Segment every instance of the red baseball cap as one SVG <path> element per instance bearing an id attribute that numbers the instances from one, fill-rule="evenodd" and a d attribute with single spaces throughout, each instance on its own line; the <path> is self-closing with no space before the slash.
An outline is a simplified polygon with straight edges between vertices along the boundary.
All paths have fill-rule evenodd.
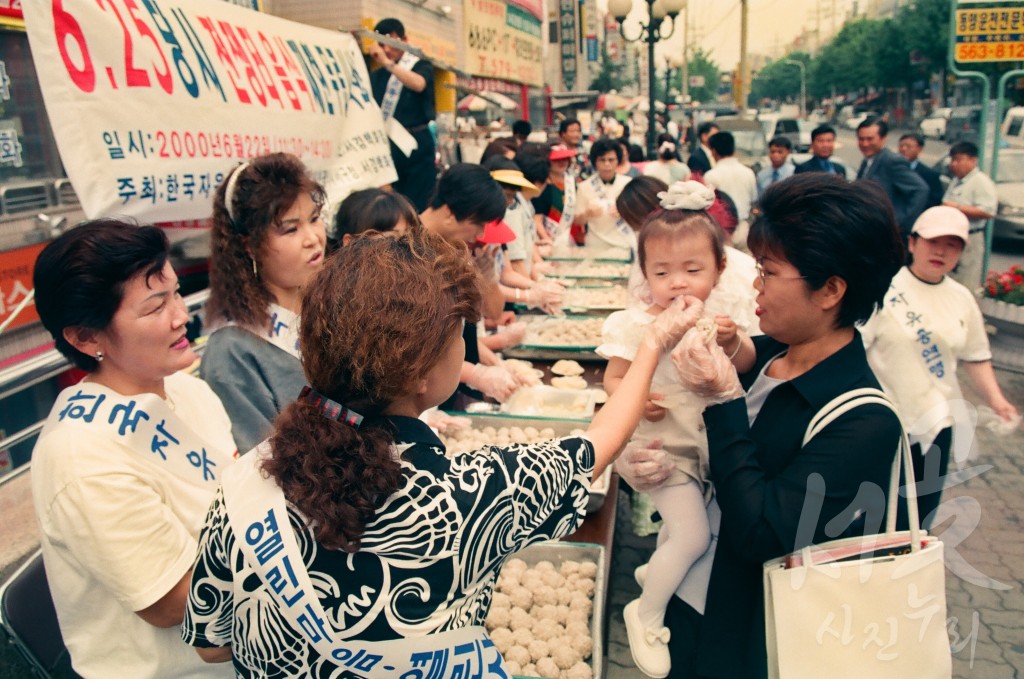
<path id="1" fill-rule="evenodd" d="M 564 145 L 558 144 L 551 147 L 549 154 L 549 160 L 559 160 L 575 158 L 577 154 L 575 151 L 570 149 Z"/>
<path id="2" fill-rule="evenodd" d="M 506 244 L 516 239 L 516 234 L 504 221 L 499 219 L 486 223 L 483 234 L 477 238 L 477 241 L 486 244 Z"/>

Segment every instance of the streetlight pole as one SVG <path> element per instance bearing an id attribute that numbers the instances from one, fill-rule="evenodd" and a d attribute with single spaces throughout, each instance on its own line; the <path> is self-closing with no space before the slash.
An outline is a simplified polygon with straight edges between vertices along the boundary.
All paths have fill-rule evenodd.
<path id="1" fill-rule="evenodd" d="M 800 112 L 801 118 L 806 118 L 806 71 L 805 64 L 801 61 L 793 59 L 785 59 L 782 63 L 792 64 L 798 66 L 800 70 Z"/>
<path id="2" fill-rule="evenodd" d="M 633 8 L 634 0 L 608 0 L 608 10 L 619 24 L 619 31 L 625 41 L 630 42 L 645 41 L 648 47 L 648 116 L 647 149 L 648 158 L 652 159 L 656 157 L 656 114 L 654 46 L 660 40 L 669 38 L 674 31 L 675 20 L 687 0 L 642 0 L 648 7 L 648 22 L 640 21 L 640 32 L 633 38 L 627 37 L 624 24 L 626 17 Z M 668 32 L 663 33 L 661 27 L 666 14 L 670 21 Z"/>

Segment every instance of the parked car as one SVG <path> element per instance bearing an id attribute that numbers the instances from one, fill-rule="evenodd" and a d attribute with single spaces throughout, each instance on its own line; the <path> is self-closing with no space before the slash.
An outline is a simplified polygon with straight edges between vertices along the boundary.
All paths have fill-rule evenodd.
<path id="1" fill-rule="evenodd" d="M 1011 146 L 1024 148 L 1024 106 L 1018 106 L 1010 108 L 1007 112 L 1002 125 L 1001 133 L 1003 141 Z"/>
<path id="2" fill-rule="evenodd" d="M 979 140 L 979 131 L 982 109 L 981 105 L 956 106 L 952 110 L 946 126 L 946 135 L 945 139 L 948 143 L 952 144 L 962 141 L 969 141 L 977 144 Z"/>
<path id="3" fill-rule="evenodd" d="M 943 107 L 934 109 L 928 116 L 919 123 L 919 131 L 925 138 L 945 139 L 947 124 L 953 108 Z"/>
<path id="4" fill-rule="evenodd" d="M 1004 148 L 999 151 L 998 173 L 996 184 L 998 200 L 997 212 L 993 222 L 993 238 L 1002 241 L 1024 242 L 1024 148 Z M 947 155 L 933 167 L 940 172 L 943 183 L 948 186 L 949 178 L 949 156 Z"/>
<path id="5" fill-rule="evenodd" d="M 801 126 L 802 122 L 796 118 L 788 117 L 781 117 L 776 114 L 760 115 L 758 118 L 762 125 L 765 138 L 770 142 L 773 137 L 780 136 L 784 136 L 788 138 L 793 145 L 795 150 L 800 150 Z M 808 136 L 807 147 L 809 147 L 809 130 L 806 136 Z"/>
<path id="6" fill-rule="evenodd" d="M 856 130 L 859 125 L 865 120 L 871 117 L 883 117 L 882 113 L 875 111 L 864 111 L 855 114 L 846 120 L 844 124 L 849 130 Z"/>
<path id="7" fill-rule="evenodd" d="M 716 118 L 715 122 L 719 127 L 720 131 L 729 131 L 734 136 L 736 144 L 735 156 L 738 160 L 756 173 L 769 164 L 767 142 L 761 122 L 751 119 L 729 116 Z"/>

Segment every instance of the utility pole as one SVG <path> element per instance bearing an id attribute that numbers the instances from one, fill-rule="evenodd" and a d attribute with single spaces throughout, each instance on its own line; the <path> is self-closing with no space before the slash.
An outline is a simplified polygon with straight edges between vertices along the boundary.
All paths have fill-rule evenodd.
<path id="1" fill-rule="evenodd" d="M 749 85 L 748 29 L 748 0 L 741 0 L 741 24 L 740 47 L 740 60 L 737 87 L 738 91 L 734 93 L 734 100 L 737 106 L 741 111 L 747 107 L 747 93 Z"/>
<path id="2" fill-rule="evenodd" d="M 689 3 L 684 7 L 683 42 L 682 85 L 682 104 L 685 110 L 689 103 L 689 72 L 688 63 L 689 59 L 688 42 L 690 18 Z"/>

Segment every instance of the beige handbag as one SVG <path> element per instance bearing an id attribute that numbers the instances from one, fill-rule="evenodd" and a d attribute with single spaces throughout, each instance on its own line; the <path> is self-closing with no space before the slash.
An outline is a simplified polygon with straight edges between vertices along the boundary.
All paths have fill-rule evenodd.
<path id="1" fill-rule="evenodd" d="M 905 432 L 891 470 L 886 533 L 838 540 L 810 546 L 786 556 L 766 562 L 763 567 L 768 675 L 771 679 L 948 679 L 951 675 L 951 652 L 946 627 L 945 579 L 942 542 L 920 530 L 915 484 L 906 484 L 910 531 L 895 531 L 895 522 L 901 463 L 912 470 L 909 445 Z M 842 414 L 863 404 L 878 404 L 894 408 L 883 392 L 875 389 L 857 389 L 842 395 L 822 408 L 810 424 L 804 438 L 804 444 Z"/>

